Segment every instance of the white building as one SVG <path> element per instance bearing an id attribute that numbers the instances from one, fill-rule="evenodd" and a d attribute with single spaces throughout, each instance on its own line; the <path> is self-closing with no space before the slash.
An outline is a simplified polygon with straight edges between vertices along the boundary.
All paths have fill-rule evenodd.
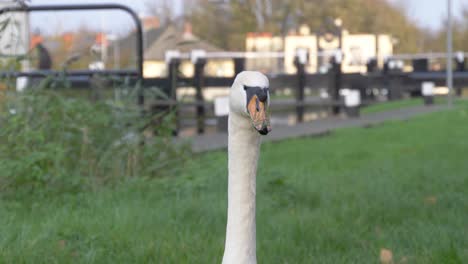
<path id="1" fill-rule="evenodd" d="M 378 59 L 379 66 L 383 66 L 383 59 L 393 54 L 392 36 L 384 34 L 351 34 L 345 30 L 341 30 L 341 42 L 339 37 L 331 34 L 327 34 L 320 36 L 311 32 L 310 28 L 303 25 L 297 32 L 293 32 L 282 38 L 270 35 L 266 33 L 262 34 L 248 34 L 246 41 L 246 51 L 267 51 L 276 52 L 280 51 L 284 52 L 283 67 L 284 73 L 293 74 L 297 71 L 294 63 L 297 49 L 306 49 L 308 57 L 306 64 L 306 70 L 310 73 L 322 72 L 326 69 L 331 57 L 340 47 L 343 55 L 342 68 L 343 73 L 350 73 L 365 72 L 367 69 L 367 64 L 370 59 Z M 250 69 L 260 70 L 273 73 L 278 71 L 278 59 L 249 59 L 247 63 Z M 256 63 L 255 60 L 261 60 L 261 62 Z M 260 63 L 262 67 L 256 67 Z"/>
<path id="2" fill-rule="evenodd" d="M 384 59 L 393 54 L 393 48 L 392 37 L 389 35 L 357 34 L 350 34 L 344 31 L 343 35 L 342 46 L 342 50 L 344 54 L 342 66 L 342 71 L 346 73 L 353 72 L 366 72 L 367 69 L 366 64 L 371 59 L 377 59 L 379 66 L 383 66 Z"/>
<path id="3" fill-rule="evenodd" d="M 269 33 L 248 33 L 246 40 L 246 50 L 254 52 L 282 52 L 284 49 L 283 38 L 277 36 L 273 36 Z M 257 58 L 253 59 L 246 59 L 246 69 L 254 69 L 259 71 L 278 72 L 282 71 L 283 66 L 283 62 L 277 58 Z"/>

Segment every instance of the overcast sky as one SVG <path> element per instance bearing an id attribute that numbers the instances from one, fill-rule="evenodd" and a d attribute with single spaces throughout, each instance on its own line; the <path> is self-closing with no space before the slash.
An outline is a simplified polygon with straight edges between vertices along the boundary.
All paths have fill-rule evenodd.
<path id="1" fill-rule="evenodd" d="M 447 0 L 390 0 L 390 2 L 401 3 L 406 6 L 405 7 L 408 15 L 415 21 L 420 25 L 428 28 L 435 29 L 439 29 L 442 25 L 443 21 L 447 16 Z M 453 6 L 452 10 L 453 10 L 454 15 L 459 16 L 461 15 L 461 9 L 463 5 L 468 6 L 468 0 L 452 0 Z"/>
<path id="2" fill-rule="evenodd" d="M 89 11 L 81 11 L 79 12 L 43 12 L 31 14 L 31 25 L 33 30 L 39 29 L 43 32 L 53 33 L 59 31 L 69 31 L 78 28 L 80 25 L 85 24 L 89 27 L 98 29 L 102 28 L 109 33 L 120 33 L 125 32 L 135 27 L 130 17 L 122 11 L 97 11 L 93 12 Z M 148 2 L 158 2 L 158 0 L 73 0 L 31 0 L 33 5 L 62 4 L 66 4 L 77 3 L 81 4 L 92 3 L 113 3 L 126 5 L 132 8 L 140 15 L 147 15 L 146 7 Z M 172 0 L 175 9 L 177 13 L 181 13 L 181 4 L 182 0 Z"/>
<path id="3" fill-rule="evenodd" d="M 120 12 L 104 12 L 92 13 L 88 12 L 70 13 L 56 12 L 58 13 L 45 13 L 42 15 L 34 15 L 32 18 L 32 28 L 39 28 L 43 31 L 49 32 L 64 31 L 76 28 L 83 23 L 87 24 L 89 27 L 98 28 L 102 25 L 108 33 L 113 33 L 123 32 L 132 27 L 131 21 L 129 17 Z M 420 25 L 433 29 L 441 28 L 444 17 L 446 17 L 446 0 L 388 0 L 392 2 L 403 3 L 410 17 Z M 137 13 L 145 14 L 145 3 L 150 0 L 110 0 L 106 1 L 92 0 L 81 0 L 77 1 L 63 0 L 32 0 L 32 4 L 68 4 L 72 2 L 79 3 L 91 3 L 108 2 L 124 4 L 129 6 L 135 9 Z M 456 16 L 460 16 L 460 10 L 463 4 L 468 5 L 468 0 L 452 0 L 454 13 Z M 182 0 L 173 0 L 176 10 L 180 13 Z M 156 2 L 159 0 L 151 0 Z"/>

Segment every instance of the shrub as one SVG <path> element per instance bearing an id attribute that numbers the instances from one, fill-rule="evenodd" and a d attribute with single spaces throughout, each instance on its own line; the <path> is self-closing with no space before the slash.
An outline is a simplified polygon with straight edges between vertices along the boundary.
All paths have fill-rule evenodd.
<path id="1" fill-rule="evenodd" d="M 61 193 L 79 192 L 85 190 L 94 189 L 104 184 L 114 183 L 132 177 L 158 177 L 175 173 L 189 153 L 187 147 L 173 144 L 172 131 L 172 114 L 168 113 L 142 117 L 141 109 L 135 103 L 135 92 L 139 89 L 117 88 L 115 94 L 126 95 L 117 99 L 94 102 L 85 99 L 62 95 L 57 89 L 30 89 L 22 93 L 4 92 L 3 100 L 0 104 L 0 191 L 3 196 L 34 194 L 47 195 Z M 148 136 L 150 128 L 156 131 L 157 136 Z M 156 126 L 154 120 L 158 120 Z"/>

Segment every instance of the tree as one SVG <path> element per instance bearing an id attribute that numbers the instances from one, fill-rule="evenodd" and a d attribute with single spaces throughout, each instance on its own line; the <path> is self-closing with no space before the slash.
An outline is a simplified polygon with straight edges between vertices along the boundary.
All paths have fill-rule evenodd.
<path id="1" fill-rule="evenodd" d="M 462 8 L 461 13 L 462 14 L 459 18 L 455 18 L 453 22 L 453 43 L 455 51 L 464 51 L 468 50 L 468 4 Z M 447 19 L 445 19 L 443 24 L 444 26 L 437 30 L 424 29 L 423 42 L 424 50 L 430 52 L 444 52 L 446 49 L 447 27 Z"/>
<path id="2" fill-rule="evenodd" d="M 147 0 L 145 4 L 149 14 L 150 15 L 154 16 L 159 18 L 162 24 L 162 25 L 166 25 L 174 21 L 175 16 L 175 12 L 173 6 L 173 1 L 169 0 Z"/>
<path id="3" fill-rule="evenodd" d="M 325 25 L 325 20 L 332 18 L 341 18 L 344 23 L 344 27 L 352 33 L 384 33 L 393 35 L 400 43 L 396 48 L 397 52 L 413 52 L 422 51 L 420 46 L 419 39 L 424 36 L 424 31 L 417 27 L 414 22 L 409 19 L 401 5 L 390 4 L 385 0 L 295 0 L 288 1 L 276 0 L 240 0 L 220 1 L 198 0 L 196 9 L 188 16 L 193 25 L 195 33 L 201 37 L 209 40 L 221 47 L 231 50 L 241 50 L 245 48 L 245 37 L 247 32 L 269 32 L 275 35 L 285 35 L 292 29 L 296 29 L 301 23 L 307 23 L 315 32 Z"/>

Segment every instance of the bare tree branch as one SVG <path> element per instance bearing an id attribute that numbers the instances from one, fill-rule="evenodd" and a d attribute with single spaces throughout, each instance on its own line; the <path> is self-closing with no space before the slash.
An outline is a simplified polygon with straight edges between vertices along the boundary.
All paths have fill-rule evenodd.
<path id="1" fill-rule="evenodd" d="M 175 17 L 175 12 L 173 4 L 173 1 L 169 0 L 147 0 L 145 4 L 146 7 L 149 14 L 150 15 L 158 17 L 163 25 L 174 21 Z"/>

